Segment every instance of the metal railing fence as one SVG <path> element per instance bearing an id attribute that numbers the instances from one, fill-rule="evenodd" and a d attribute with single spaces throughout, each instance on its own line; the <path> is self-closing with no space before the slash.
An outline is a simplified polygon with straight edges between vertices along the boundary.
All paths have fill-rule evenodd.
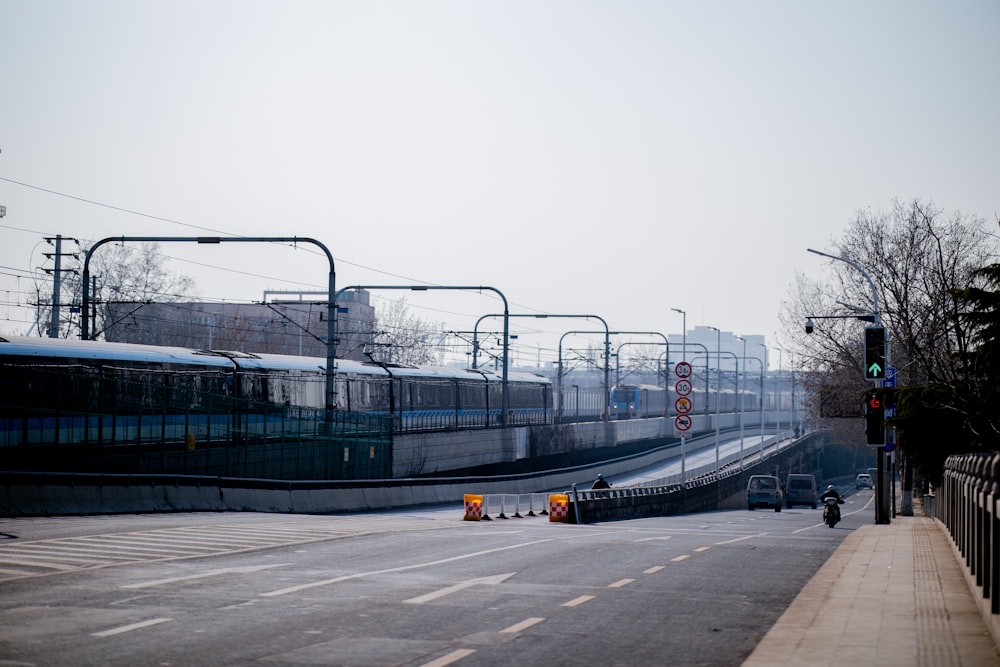
<path id="1" fill-rule="evenodd" d="M 983 598 L 987 600 L 992 614 L 1000 615 L 1000 452 L 984 454 L 952 455 L 946 461 L 942 487 L 935 498 L 937 518 L 942 521 L 949 532 Z"/>

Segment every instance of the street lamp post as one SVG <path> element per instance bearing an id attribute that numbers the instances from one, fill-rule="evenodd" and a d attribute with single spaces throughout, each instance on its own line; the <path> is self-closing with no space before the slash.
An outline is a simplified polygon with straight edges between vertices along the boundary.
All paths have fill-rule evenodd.
<path id="1" fill-rule="evenodd" d="M 745 356 L 743 358 L 744 362 L 751 360 L 757 361 L 761 365 L 760 382 L 760 397 L 758 402 L 759 406 L 760 434 L 761 441 L 763 444 L 763 433 L 764 413 L 763 406 L 764 384 L 764 363 L 759 357 Z M 746 367 L 745 362 L 744 364 L 744 370 Z"/>
<path id="2" fill-rule="evenodd" d="M 231 242 L 289 243 L 295 244 L 306 243 L 312 244 L 321 249 L 327 258 L 329 266 L 328 278 L 327 333 L 326 349 L 325 396 L 326 419 L 330 420 L 336 405 L 336 398 L 334 377 L 335 349 L 334 303 L 335 281 L 335 269 L 333 255 L 326 246 L 318 240 L 307 237 L 137 237 L 122 236 L 103 238 L 91 246 L 86 253 L 82 275 L 82 296 L 81 339 L 86 340 L 90 337 L 88 330 L 89 305 L 89 286 L 90 282 L 89 267 L 91 256 L 102 245 L 109 242 L 187 242 L 212 245 Z"/>
<path id="3" fill-rule="evenodd" d="M 605 335 L 604 354 L 603 391 L 604 395 L 603 400 L 604 404 L 603 409 L 602 421 L 609 422 L 609 385 L 608 387 L 610 368 L 610 330 L 605 320 L 597 316 L 591 316 L 599 320 L 605 325 L 605 331 L 568 331 L 562 334 L 559 340 L 558 353 L 557 380 L 557 390 L 559 393 L 561 413 L 563 404 L 562 387 L 562 347 L 564 338 L 568 335 L 573 334 L 597 334 L 602 333 Z"/>
<path id="4" fill-rule="evenodd" d="M 721 330 L 715 327 L 709 326 L 708 328 L 717 331 L 717 361 L 718 359 L 717 374 L 716 403 L 715 430 L 716 450 L 716 473 L 718 473 L 720 465 L 720 417 L 721 395 Z"/>
<path id="5" fill-rule="evenodd" d="M 779 439 L 781 439 L 781 420 L 780 418 L 782 402 L 781 398 L 782 392 L 781 380 L 782 376 L 782 348 L 776 348 L 779 358 L 779 362 L 775 385 L 776 417 L 776 429 Z"/>
<path id="6" fill-rule="evenodd" d="M 663 339 L 667 356 L 669 359 L 669 340 L 667 336 L 659 332 L 645 331 L 616 331 L 612 334 L 619 335 L 643 335 L 658 336 Z M 623 346 L 639 343 L 628 342 L 620 344 L 616 352 L 616 384 L 619 384 L 619 374 L 620 370 L 618 360 L 618 355 Z M 669 384 L 665 378 L 664 385 L 665 391 L 669 392 Z"/>
<path id="7" fill-rule="evenodd" d="M 764 406 L 765 396 L 764 392 L 765 388 L 765 379 L 768 362 L 768 347 L 763 343 L 759 343 L 757 344 L 764 348 L 764 355 L 762 363 L 761 396 L 761 419 L 760 434 L 761 438 L 760 455 L 763 461 L 764 449 L 763 451 L 764 435 L 765 414 Z"/>
<path id="8" fill-rule="evenodd" d="M 540 313 L 508 313 L 505 317 L 512 318 L 533 318 L 537 319 L 560 318 L 593 319 L 598 319 L 607 326 L 603 319 L 596 315 L 588 314 L 562 314 Z M 489 313 L 478 318 L 473 330 L 472 370 L 478 368 L 478 354 L 479 350 L 478 335 L 479 325 L 487 318 L 503 317 L 505 314 L 495 313 Z"/>
<path id="9" fill-rule="evenodd" d="M 884 477 L 885 457 L 885 447 L 880 445 L 877 449 L 877 458 L 878 464 L 876 480 L 876 494 L 878 498 L 876 505 L 876 524 L 890 524 L 888 513 L 888 492 Z M 842 262 L 847 264 L 862 274 L 868 282 L 871 291 L 872 303 L 872 312 L 875 326 L 883 327 L 879 309 L 878 293 L 874 281 L 869 273 L 857 263 L 848 259 L 819 251 L 808 247 L 806 251 L 831 259 Z M 887 366 L 891 363 L 888 346 L 886 346 L 885 362 Z M 877 380 L 879 388 L 884 386 L 884 380 Z"/>
<path id="10" fill-rule="evenodd" d="M 500 297 L 503 303 L 503 345 L 501 404 L 501 426 L 505 428 L 508 424 L 509 400 L 508 373 L 509 369 L 509 311 L 508 302 L 505 296 L 499 289 L 488 286 L 450 286 L 428 285 L 351 285 L 336 292 L 330 303 L 334 305 L 343 292 L 363 289 L 427 291 L 434 290 L 491 291 Z M 331 321 L 330 327 L 333 349 L 335 353 L 336 342 L 335 333 L 335 324 Z"/>
<path id="11" fill-rule="evenodd" d="M 686 361 L 686 311 L 676 308 L 671 308 L 672 311 L 682 314 L 682 361 Z"/>
<path id="12" fill-rule="evenodd" d="M 740 415 L 739 419 L 740 425 L 740 449 L 741 471 L 743 464 L 744 440 L 744 409 L 742 396 L 739 393 L 739 373 L 737 368 L 737 400 L 739 401 L 740 409 Z M 746 359 L 746 339 L 741 336 L 735 336 L 736 339 L 743 342 L 743 358 Z M 744 361 L 744 375 L 745 377 L 746 365 Z"/>

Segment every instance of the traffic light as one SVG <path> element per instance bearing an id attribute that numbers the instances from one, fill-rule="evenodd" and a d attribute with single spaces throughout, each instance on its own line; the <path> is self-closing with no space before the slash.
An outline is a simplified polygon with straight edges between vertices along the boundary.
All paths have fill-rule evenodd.
<path id="1" fill-rule="evenodd" d="M 885 426 L 884 422 L 885 412 L 884 402 L 877 392 L 871 391 L 866 394 L 865 404 L 866 434 L 866 442 L 870 445 L 885 445 Z"/>
<path id="2" fill-rule="evenodd" d="M 885 377 L 885 329 L 882 327 L 867 327 L 865 330 L 865 357 L 864 374 L 866 380 L 883 380 Z"/>

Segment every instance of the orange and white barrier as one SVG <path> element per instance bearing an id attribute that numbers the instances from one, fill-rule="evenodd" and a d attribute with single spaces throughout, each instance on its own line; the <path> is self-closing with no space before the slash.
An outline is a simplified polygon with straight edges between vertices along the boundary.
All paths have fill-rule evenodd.
<path id="1" fill-rule="evenodd" d="M 569 498 L 568 494 L 549 494 L 549 522 L 569 522 L 568 510 Z"/>
<path id="2" fill-rule="evenodd" d="M 469 521 L 480 521 L 483 517 L 483 495 L 464 494 L 464 499 L 465 511 L 464 520 Z"/>

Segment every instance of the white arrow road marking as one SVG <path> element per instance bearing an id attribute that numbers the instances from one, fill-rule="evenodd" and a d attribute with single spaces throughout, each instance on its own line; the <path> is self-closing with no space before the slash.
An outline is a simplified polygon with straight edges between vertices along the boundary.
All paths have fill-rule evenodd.
<path id="1" fill-rule="evenodd" d="M 120 627 L 100 632 L 92 633 L 92 636 L 99 637 L 107 637 L 158 624 L 171 621 L 173 619 L 167 618 L 157 618 Z"/>
<path id="2" fill-rule="evenodd" d="M 714 543 L 717 545 L 725 545 L 734 543 L 757 537 L 765 536 L 768 533 L 758 533 L 760 534 L 747 535 L 740 537 L 728 540 Z"/>
<path id="3" fill-rule="evenodd" d="M 213 570 L 191 575 L 138 583 L 121 586 L 124 589 L 140 589 L 181 582 L 228 574 L 247 574 L 259 571 L 289 565 L 287 564 L 268 564 L 270 565 L 238 567 Z"/>
<path id="4" fill-rule="evenodd" d="M 508 573 L 493 576 L 470 579 L 433 592 L 406 600 L 403 602 L 414 604 L 420 604 L 434 600 L 470 587 L 482 584 L 496 585 L 500 583 L 516 573 Z"/>
<path id="5" fill-rule="evenodd" d="M 345 575 L 328 579 L 299 585 L 259 594 L 263 597 L 273 597 L 296 592 L 307 589 L 360 578 L 382 574 L 399 572 L 443 564 L 503 551 L 530 546 L 547 542 L 552 539 L 543 539 L 524 543 L 464 554 L 443 559 L 410 565 Z"/>

